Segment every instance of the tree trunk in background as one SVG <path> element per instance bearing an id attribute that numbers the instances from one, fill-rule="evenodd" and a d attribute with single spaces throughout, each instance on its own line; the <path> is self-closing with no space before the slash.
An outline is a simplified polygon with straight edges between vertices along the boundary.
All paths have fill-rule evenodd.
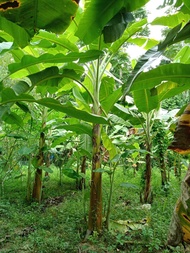
<path id="1" fill-rule="evenodd" d="M 101 139 L 101 127 L 98 123 L 93 126 L 93 138 L 92 167 L 91 182 L 90 203 L 89 215 L 88 224 L 88 229 L 87 234 L 91 234 L 94 230 L 95 231 L 101 232 L 102 228 L 102 173 L 100 172 L 96 172 L 97 169 L 100 169 L 101 165 L 100 143 Z"/>
<path id="2" fill-rule="evenodd" d="M 171 246 L 176 246 L 180 244 L 185 242 L 189 244 L 190 244 L 190 165 L 184 179 L 182 182 L 181 191 L 181 195 L 179 199 L 176 204 L 173 214 L 171 222 L 169 231 L 168 236 L 167 244 Z"/>
<path id="3" fill-rule="evenodd" d="M 145 186 L 144 199 L 144 203 L 150 203 L 152 202 L 151 193 L 151 176 L 152 172 L 151 163 L 151 159 L 150 154 L 147 154 L 146 157 L 146 165 L 145 180 Z"/>
<path id="4" fill-rule="evenodd" d="M 37 163 L 36 161 L 37 167 L 35 172 L 35 176 L 33 190 L 32 198 L 40 203 L 41 199 L 42 191 L 42 169 L 38 168 L 43 165 L 44 159 L 43 149 L 45 144 L 45 136 L 43 132 L 42 131 L 40 135 L 39 148 L 39 152 L 37 156 Z"/>
<path id="5" fill-rule="evenodd" d="M 84 156 L 83 155 L 81 164 L 81 168 L 80 172 L 85 175 L 86 173 L 86 156 Z M 85 182 L 85 178 L 83 177 L 79 180 L 78 185 L 78 189 L 81 190 L 85 189 L 86 187 Z"/>
<path id="6" fill-rule="evenodd" d="M 166 186 L 166 185 L 168 182 L 167 174 L 165 164 L 164 158 L 164 154 L 163 153 L 160 159 L 160 163 L 161 175 L 161 183 L 162 187 Z"/>
<path id="7" fill-rule="evenodd" d="M 46 167 L 49 168 L 51 164 L 50 155 L 52 155 L 48 152 L 46 155 L 45 162 Z M 48 172 L 46 170 L 45 175 L 45 177 L 46 179 L 50 177 Z"/>
<path id="8" fill-rule="evenodd" d="M 27 201 L 31 202 L 29 201 L 31 201 L 32 193 L 32 173 L 31 169 L 32 161 L 32 156 L 30 153 L 29 157 L 28 168 L 27 183 L 27 197 L 26 195 Z"/>
<path id="9" fill-rule="evenodd" d="M 151 145 L 150 145 L 147 143 L 146 147 L 148 152 L 150 152 L 146 154 L 146 168 L 144 174 L 144 187 L 141 197 L 141 202 L 144 203 L 152 203 L 152 199 L 151 182 L 152 169 L 151 160 L 151 153 L 150 155 L 151 149 Z"/>

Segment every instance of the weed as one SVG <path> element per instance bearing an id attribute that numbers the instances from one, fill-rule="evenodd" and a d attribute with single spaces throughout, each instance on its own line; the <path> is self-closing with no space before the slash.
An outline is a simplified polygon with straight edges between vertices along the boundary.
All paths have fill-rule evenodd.
<path id="1" fill-rule="evenodd" d="M 161 184 L 158 179 L 160 177 L 159 172 L 156 168 L 153 172 L 153 181 L 154 201 L 149 210 L 143 209 L 139 202 L 139 194 L 138 189 L 122 187 L 122 183 L 127 183 L 139 185 L 140 179 L 140 172 L 135 175 L 129 170 L 123 175 L 122 170 L 116 171 L 110 217 L 114 221 L 128 221 L 135 226 L 126 227 L 121 225 L 109 231 L 105 230 L 100 237 L 96 232 L 89 237 L 86 243 L 82 243 L 86 233 L 87 226 L 85 218 L 88 213 L 89 198 L 83 197 L 89 195 L 89 188 L 85 189 L 83 193 L 75 191 L 75 181 L 70 179 L 64 178 L 62 186 L 57 185 L 59 180 L 56 173 L 52 173 L 50 180 L 45 182 L 44 195 L 41 205 L 34 203 L 27 203 L 25 200 L 25 189 L 23 186 L 25 182 L 21 184 L 14 180 L 9 180 L 9 188 L 7 184 L 5 190 L 5 194 L 0 201 L 0 253 L 27 253 L 62 253 L 118 253 L 130 252 L 137 253 L 171 253 L 171 251 L 164 246 L 167 238 L 167 233 L 173 209 L 179 194 L 179 190 L 180 186 L 176 178 L 171 176 L 171 181 L 172 191 L 169 189 L 167 197 L 161 189 Z M 104 203 L 107 203 L 109 191 L 109 178 L 105 173 L 103 183 Z M 178 247 L 172 249 L 172 253 L 182 253 L 184 248 Z M 142 223 L 138 228 L 139 222 L 147 219 L 148 223 L 145 227 Z M 85 211 L 84 208 L 84 200 L 85 202 Z"/>

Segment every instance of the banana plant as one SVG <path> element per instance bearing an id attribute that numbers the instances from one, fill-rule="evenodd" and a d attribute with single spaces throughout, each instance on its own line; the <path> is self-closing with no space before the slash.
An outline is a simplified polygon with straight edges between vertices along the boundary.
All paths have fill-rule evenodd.
<path id="1" fill-rule="evenodd" d="M 7 77 L 15 78 L 18 77 L 23 80 L 10 87 L 2 86 L 1 93 L 1 111 L 2 117 L 9 116 L 11 107 L 21 103 L 36 103 L 67 114 L 69 116 L 91 123 L 93 148 L 92 155 L 92 165 L 91 194 L 88 229 L 89 233 L 95 230 L 101 231 L 102 227 L 102 173 L 96 172 L 101 166 L 101 158 L 100 149 L 102 124 L 108 124 L 108 114 L 113 105 L 122 96 L 122 90 L 114 88 L 114 79 L 109 72 L 109 64 L 111 59 L 118 51 L 125 42 L 142 29 L 146 23 L 146 19 L 134 23 L 126 28 L 128 24 L 132 19 L 132 15 L 130 12 L 142 6 L 149 1 L 145 0 L 132 3 L 129 1 L 122 1 L 118 2 L 112 1 L 92 1 L 86 4 L 84 14 L 79 23 L 78 29 L 73 22 L 64 34 L 57 36 L 46 31 L 39 31 L 33 38 L 31 43 L 21 49 L 16 49 L 11 46 L 8 50 L 12 55 L 14 62 L 8 65 L 9 72 Z M 37 90 L 40 88 L 53 94 L 60 95 L 58 100 L 54 97 L 48 98 L 49 97 L 40 98 L 33 95 L 33 91 Z M 64 91 L 66 86 L 72 90 L 75 101 L 64 102 Z M 75 43 L 77 42 L 76 35 L 88 45 L 83 47 L 76 47 Z M 115 31 L 110 36 L 108 30 Z M 75 18 L 76 23 L 79 15 L 77 14 Z M 109 45 L 104 42 L 114 42 Z"/>
<path id="2" fill-rule="evenodd" d="M 130 92 L 133 94 L 134 101 L 139 111 L 145 115 L 147 125 L 145 129 L 147 140 L 146 146 L 148 152 L 146 158 L 146 175 L 145 179 L 146 183 L 144 195 L 144 200 L 145 202 L 149 201 L 147 196 L 151 196 L 150 192 L 151 172 L 150 160 L 151 146 L 151 126 L 150 115 L 154 116 L 154 111 L 160 107 L 161 101 L 174 96 L 185 91 L 189 90 L 190 79 L 189 70 L 189 58 L 185 52 L 189 49 L 188 45 L 177 54 L 176 62 L 162 65 L 153 68 L 154 62 L 165 53 L 168 47 L 181 41 L 184 41 L 189 38 L 190 25 L 189 18 L 190 11 L 187 11 L 186 21 L 185 25 L 182 21 L 181 17 L 185 15 L 183 7 L 180 12 L 169 17 L 157 18 L 152 24 L 165 24 L 173 28 L 168 33 L 165 39 L 157 45 L 150 49 L 142 56 L 141 56 L 129 78 L 124 85 L 124 96 Z M 178 18 L 175 23 L 175 28 L 172 24 L 172 20 L 177 16 Z M 181 58 L 183 62 L 179 62 Z M 183 2 L 186 6 L 186 1 Z"/>
<path id="3" fill-rule="evenodd" d="M 160 59 L 161 63 L 161 56 L 163 56 L 167 53 L 167 49 L 172 45 L 181 42 L 186 43 L 184 42 L 189 39 L 190 24 L 189 20 L 190 16 L 190 11 L 189 4 L 184 0 L 183 3 L 184 3 L 175 14 L 155 19 L 152 23 L 152 25 L 163 25 L 169 27 L 170 29 L 165 39 L 158 44 L 149 49 L 144 55 L 140 57 L 133 71 L 124 86 L 124 94 L 126 94 L 130 91 L 139 92 L 137 91 L 143 90 L 146 97 L 147 95 L 149 100 L 154 98 L 155 101 L 153 107 L 155 108 L 159 102 L 165 99 L 175 95 L 189 89 L 188 87 L 189 83 L 189 75 L 188 71 L 189 65 L 189 58 L 187 53 L 189 49 L 189 45 L 185 44 L 185 48 L 182 48 L 173 61 L 173 59 L 167 59 L 166 62 L 170 64 L 164 64 L 160 66 L 153 67 L 156 60 Z M 156 65 L 161 65 L 156 62 Z"/>
<path id="4" fill-rule="evenodd" d="M 167 242 L 168 245 L 175 246 L 179 245 L 180 243 L 184 244 L 185 243 L 189 244 L 190 238 L 189 210 L 190 209 L 189 202 L 190 198 L 189 193 L 190 168 L 190 167 L 190 165 L 182 182 L 181 189 L 181 193 L 179 198 L 174 209 L 168 235 Z M 183 113 L 180 117 L 174 134 L 174 138 L 172 142 L 168 148 L 180 154 L 185 154 L 189 156 L 190 150 L 189 128 L 190 126 L 189 111 L 190 113 L 190 104 L 188 104 Z"/>
<path id="5" fill-rule="evenodd" d="M 68 27 L 75 16 L 78 8 L 78 0 L 75 1 L 69 0 L 58 1 L 55 3 L 50 0 L 46 1 L 42 0 L 35 2 L 33 2 L 26 0 L 6 1 L 0 0 L 0 33 L 1 41 L 6 41 L 13 42 L 14 46 L 18 46 L 22 48 L 26 47 L 30 42 L 31 38 L 41 29 L 59 34 L 64 32 Z"/>

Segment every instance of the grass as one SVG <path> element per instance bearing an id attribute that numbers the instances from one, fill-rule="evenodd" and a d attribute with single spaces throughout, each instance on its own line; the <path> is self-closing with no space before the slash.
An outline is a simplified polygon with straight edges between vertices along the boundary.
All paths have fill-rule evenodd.
<path id="1" fill-rule="evenodd" d="M 175 203 L 179 195 L 180 189 L 180 181 L 171 172 L 171 179 L 170 186 L 167 193 L 161 189 L 161 183 L 159 170 L 155 168 L 153 171 L 152 183 L 154 194 L 154 199 L 150 210 L 144 209 L 140 206 L 139 193 L 139 187 L 135 188 L 134 185 L 139 186 L 141 178 L 140 171 L 134 176 L 133 170 L 129 170 L 124 173 L 121 168 L 118 168 L 115 179 L 112 206 L 110 231 L 104 231 L 101 236 L 96 233 L 89 237 L 87 241 L 83 241 L 86 231 L 86 221 L 88 213 L 89 195 L 90 186 L 88 185 L 86 190 L 82 192 L 75 190 L 75 180 L 64 177 L 62 186 L 59 185 L 59 179 L 56 170 L 51 174 L 50 179 L 44 183 L 43 201 L 40 205 L 35 203 L 30 204 L 26 202 L 26 178 L 14 179 L 14 175 L 5 182 L 4 193 L 0 200 L 0 253 L 24 253 L 28 252 L 37 253 L 111 253 L 121 252 L 144 253 L 158 252 L 167 253 L 171 252 L 176 253 L 181 253 L 185 250 L 180 246 L 169 251 L 164 247 L 167 237 L 168 228 Z M 109 189 L 109 179 L 107 174 L 104 174 L 103 181 L 103 191 L 104 207 L 103 212 L 106 212 Z M 126 231 L 126 226 L 116 223 L 121 220 L 129 222 L 129 227 Z M 127 188 L 120 185 L 127 182 Z M 146 218 L 147 222 L 144 222 Z"/>

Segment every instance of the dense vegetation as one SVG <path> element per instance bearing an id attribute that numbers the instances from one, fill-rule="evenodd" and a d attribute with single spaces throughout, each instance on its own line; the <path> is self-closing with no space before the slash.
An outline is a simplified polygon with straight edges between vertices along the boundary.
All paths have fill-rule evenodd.
<path id="1" fill-rule="evenodd" d="M 49 0 L 39 0 L 37 4 L 27 0 L 23 1 L 10 1 L 0 4 L 0 57 L 2 75 L 0 81 L 0 213 L 1 235 L 0 242 L 1 252 L 77 252 L 81 253 L 106 252 L 184 252 L 183 246 L 190 241 L 189 224 L 189 180 L 188 155 L 190 151 L 189 129 L 190 125 L 189 87 L 190 83 L 189 63 L 190 6 L 188 0 L 164 1 L 163 6 L 170 6 L 166 15 L 155 19 L 149 24 L 144 7 L 149 0 L 134 0 L 104 1 L 98 0 L 86 1 L 83 8 L 79 8 L 79 1 L 65 0 L 53 2 Z M 161 25 L 165 27 L 162 42 L 149 37 L 150 25 Z M 146 52 L 137 60 L 131 60 L 129 52 L 130 45 L 140 46 Z"/>
<path id="2" fill-rule="evenodd" d="M 63 252 L 84 252 L 92 253 L 105 252 L 109 253 L 120 252 L 171 252 L 179 253 L 183 252 L 183 247 L 172 248 L 168 249 L 165 245 L 170 221 L 174 206 L 180 190 L 180 179 L 174 175 L 174 169 L 170 173 L 170 182 L 168 186 L 167 192 L 161 189 L 161 181 L 159 168 L 153 167 L 153 177 L 154 201 L 149 210 L 149 206 L 142 208 L 139 197 L 139 187 L 141 180 L 141 171 L 138 171 L 135 176 L 133 168 L 125 169 L 119 166 L 116 173 L 113 194 L 113 199 L 110 220 L 111 218 L 110 231 L 105 230 L 101 236 L 95 233 L 84 242 L 86 231 L 86 220 L 88 213 L 89 193 L 90 189 L 89 184 L 84 191 L 76 191 L 76 181 L 64 176 L 62 186 L 59 185 L 59 171 L 55 168 L 48 181 L 44 181 L 43 196 L 43 200 L 41 205 L 34 203 L 29 205 L 26 201 L 26 177 L 16 179 L 13 174 L 5 184 L 4 195 L 1 199 L 0 209 L 1 221 L 1 237 L 0 244 L 2 253 L 13 252 L 50 252 L 54 253 Z M 107 208 L 110 183 L 108 174 L 104 174 L 103 186 L 104 214 Z M 182 177 L 187 169 L 183 166 Z M 89 181 L 89 170 L 86 177 Z M 120 224 L 122 221 L 125 225 Z"/>

